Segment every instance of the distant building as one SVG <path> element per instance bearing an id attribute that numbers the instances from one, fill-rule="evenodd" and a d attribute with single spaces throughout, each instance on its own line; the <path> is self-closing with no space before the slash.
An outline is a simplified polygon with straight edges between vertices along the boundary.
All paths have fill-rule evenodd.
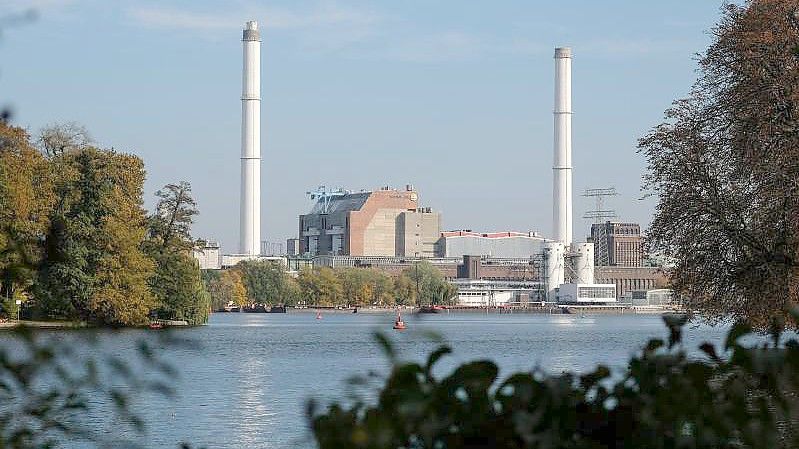
<path id="1" fill-rule="evenodd" d="M 198 262 L 200 269 L 221 269 L 221 256 L 219 243 L 211 241 L 203 241 L 201 239 L 192 251 L 193 256 Z"/>
<path id="2" fill-rule="evenodd" d="M 300 246 L 298 238 L 289 238 L 286 242 L 286 256 L 295 256 L 300 254 Z"/>
<path id="3" fill-rule="evenodd" d="M 610 266 L 639 267 L 643 265 L 644 256 L 643 251 L 643 240 L 639 224 L 635 223 L 609 222 L 596 223 L 591 226 L 591 240 L 594 244 L 594 252 L 595 266 Z"/>
<path id="4" fill-rule="evenodd" d="M 419 209 L 418 204 L 418 193 L 409 185 L 404 191 L 386 188 L 377 191 L 352 193 L 346 192 L 332 196 L 320 198 L 309 213 L 299 217 L 299 254 L 312 256 L 323 255 L 433 257 L 435 243 L 440 232 L 440 214 L 429 209 Z"/>
<path id="5" fill-rule="evenodd" d="M 595 282 L 599 283 L 616 285 L 616 294 L 618 298 L 627 297 L 634 291 L 646 291 L 662 288 L 667 285 L 666 275 L 660 267 L 648 267 L 644 266 L 634 267 L 608 266 L 597 266 L 595 269 Z"/>
<path id="6" fill-rule="evenodd" d="M 493 258 L 528 258 L 538 256 L 543 252 L 543 244 L 548 240 L 533 232 L 524 233 L 518 232 L 503 232 L 481 233 L 466 230 L 462 231 L 454 231 L 442 232 L 436 246 L 436 257 L 459 258 L 466 256 L 479 256 Z"/>
<path id="7" fill-rule="evenodd" d="M 463 307 L 476 307 L 529 306 L 532 301 L 541 306 L 541 283 L 526 281 L 501 281 L 466 279 L 456 279 L 451 282 L 456 288 L 456 295 L 454 299 L 456 304 Z"/>
<path id="8" fill-rule="evenodd" d="M 556 295 L 556 300 L 558 304 L 611 304 L 617 302 L 617 295 L 615 285 L 609 284 L 587 284 L 567 283 L 559 286 Z"/>
<path id="9" fill-rule="evenodd" d="M 261 250 L 260 255 L 265 256 L 281 256 L 286 255 L 283 242 L 261 241 Z"/>
<path id="10" fill-rule="evenodd" d="M 413 211 L 406 211 L 399 214 L 396 221 L 396 232 L 395 255 L 399 256 L 429 258 L 436 257 L 435 253 L 436 243 L 439 237 L 440 231 L 440 214 L 436 212 L 432 212 L 430 208 Z"/>

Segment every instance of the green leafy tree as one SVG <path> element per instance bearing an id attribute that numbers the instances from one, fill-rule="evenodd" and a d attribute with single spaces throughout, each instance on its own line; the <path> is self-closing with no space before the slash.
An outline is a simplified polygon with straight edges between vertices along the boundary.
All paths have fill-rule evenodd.
<path id="1" fill-rule="evenodd" d="M 158 199 L 155 212 L 150 218 L 150 238 L 155 249 L 161 253 L 182 251 L 187 252 L 193 248 L 194 244 L 191 234 L 191 227 L 194 217 L 199 214 L 196 203 L 191 194 L 191 185 L 184 180 L 177 184 L 168 184 L 156 192 Z"/>
<path id="2" fill-rule="evenodd" d="M 340 279 L 332 269 L 327 267 L 323 267 L 313 269 L 309 268 L 305 268 L 299 273 L 298 281 L 300 285 L 304 296 L 312 305 L 327 306 L 343 305 L 345 301 L 344 291 L 342 283 Z"/>
<path id="3" fill-rule="evenodd" d="M 55 201 L 49 162 L 31 145 L 29 137 L 23 129 L 8 125 L 5 121 L 0 121 L 0 297 L 12 299 L 23 298 L 22 294 L 32 285 L 35 274 L 35 266 L 40 262 L 43 251 L 43 239 L 49 225 L 49 216 Z M 3 307 L 10 314 L 9 308 Z"/>
<path id="4" fill-rule="evenodd" d="M 398 283 L 401 289 L 396 296 L 408 295 L 412 292 L 414 293 L 406 298 L 402 301 L 407 301 L 412 304 L 418 305 L 441 304 L 448 303 L 455 293 L 455 288 L 445 280 L 442 274 L 434 265 L 427 261 L 421 261 L 416 263 L 411 267 L 407 268 L 401 273 L 401 277 L 405 277 L 408 280 L 402 280 Z"/>
<path id="5" fill-rule="evenodd" d="M 394 305 L 395 301 L 394 294 L 394 279 L 388 274 L 374 270 L 369 270 L 372 272 L 373 280 L 373 301 L 376 305 L 383 306 L 389 306 Z"/>
<path id="6" fill-rule="evenodd" d="M 282 301 L 285 306 L 296 306 L 303 298 L 302 289 L 297 279 L 288 275 L 285 275 L 284 280 Z"/>
<path id="7" fill-rule="evenodd" d="M 56 206 L 51 214 L 45 247 L 45 255 L 37 276 L 36 296 L 40 313 L 50 316 L 82 319 L 94 323 L 112 325 L 131 325 L 144 323 L 154 302 L 147 283 L 153 271 L 153 262 L 141 251 L 146 232 L 144 211 L 142 207 L 142 193 L 145 174 L 142 161 L 134 156 L 92 148 L 88 148 L 54 157 L 52 161 L 57 178 L 55 182 Z"/>
<path id="8" fill-rule="evenodd" d="M 272 261 L 264 260 L 248 260 L 238 263 L 234 269 L 240 272 L 242 279 L 247 290 L 247 296 L 250 303 L 259 303 L 272 305 L 283 304 L 286 291 L 286 274 L 281 264 Z"/>
<path id="9" fill-rule="evenodd" d="M 687 98 L 677 101 L 666 112 L 666 121 L 640 140 L 639 147 L 649 162 L 645 188 L 659 199 L 647 238 L 649 249 L 672 258 L 676 264 L 669 274 L 676 296 L 686 307 L 711 319 L 737 318 L 750 320 L 760 327 L 766 327 L 775 313 L 781 313 L 786 305 L 799 303 L 799 125 L 796 112 L 799 108 L 799 0 L 751 0 L 725 3 L 722 19 L 712 31 L 713 41 L 699 61 L 699 77 Z"/>
<path id="10" fill-rule="evenodd" d="M 193 325 L 207 323 L 211 306 L 211 297 L 203 284 L 200 271 L 194 258 L 183 252 L 168 252 L 155 256 L 156 268 L 153 276 L 150 280 L 150 288 L 154 296 L 158 300 L 157 315 L 161 318 L 176 320 L 184 320 Z"/>
<path id="11" fill-rule="evenodd" d="M 204 286 L 198 264 L 190 253 L 193 243 L 191 228 L 194 216 L 198 214 L 196 203 L 192 197 L 190 184 L 184 181 L 177 184 L 169 184 L 156 193 L 158 200 L 155 211 L 148 219 L 148 238 L 144 245 L 146 252 L 155 262 L 155 274 L 150 280 L 150 288 L 157 302 L 157 315 L 162 318 L 186 321 L 190 324 L 202 324 L 207 322 L 211 305 L 211 298 Z"/>
<path id="12" fill-rule="evenodd" d="M 203 274 L 205 281 L 206 288 L 211 297 L 212 305 L 212 309 L 216 311 L 221 310 L 230 304 L 234 304 L 238 306 L 244 306 L 248 304 L 247 291 L 242 279 L 241 274 L 238 270 L 230 269 L 221 271 L 211 270 L 206 270 Z"/>
<path id="13" fill-rule="evenodd" d="M 393 304 L 393 281 L 391 277 L 385 273 L 375 269 L 369 268 L 342 268 L 334 270 L 334 272 L 341 282 L 343 298 L 347 305 L 354 306 L 366 306 L 374 304 L 386 305 L 387 304 Z"/>
<path id="14" fill-rule="evenodd" d="M 417 299 L 417 288 L 414 280 L 404 273 L 401 273 L 394 282 L 394 289 L 395 303 L 398 305 L 414 305 L 418 304 Z"/>

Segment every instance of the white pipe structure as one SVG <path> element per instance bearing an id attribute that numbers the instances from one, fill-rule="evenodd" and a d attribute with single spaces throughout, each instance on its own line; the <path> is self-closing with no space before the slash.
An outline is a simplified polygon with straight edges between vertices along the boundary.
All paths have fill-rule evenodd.
<path id="1" fill-rule="evenodd" d="M 240 253 L 246 255 L 260 255 L 260 249 L 260 99 L 260 37 L 257 21 L 248 21 L 243 32 L 243 64 L 242 113 L 241 168 L 240 241 Z"/>
<path id="2" fill-rule="evenodd" d="M 573 270 L 576 277 L 573 281 L 574 283 L 583 284 L 594 284 L 594 243 L 573 243 L 572 247 L 572 251 L 574 255 L 573 259 Z"/>
<path id="3" fill-rule="evenodd" d="M 550 241 L 544 244 L 543 252 L 545 271 L 545 284 L 548 300 L 555 301 L 555 290 L 565 282 L 565 247 L 562 242 Z"/>
<path id="4" fill-rule="evenodd" d="M 569 47 L 555 48 L 555 76 L 554 121 L 553 203 L 553 226 L 554 240 L 562 243 L 568 247 L 572 242 L 572 168 L 571 164 L 572 138 L 571 124 L 572 120 L 571 81 L 571 61 L 572 53 Z"/>

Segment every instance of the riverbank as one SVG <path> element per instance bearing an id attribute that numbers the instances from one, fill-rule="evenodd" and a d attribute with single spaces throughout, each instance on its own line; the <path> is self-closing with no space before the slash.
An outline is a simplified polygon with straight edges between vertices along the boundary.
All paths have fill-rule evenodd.
<path id="1" fill-rule="evenodd" d="M 87 323 L 83 322 L 69 321 L 45 321 L 23 320 L 9 320 L 0 322 L 0 329 L 11 329 L 21 327 L 25 327 L 43 329 L 58 329 L 81 328 L 89 327 Z"/>
<path id="2" fill-rule="evenodd" d="M 557 305 L 547 304 L 543 306 L 513 307 L 504 307 L 500 306 L 490 307 L 448 306 L 433 312 L 437 314 L 460 313 L 476 314 L 474 313 L 489 314 L 583 314 L 588 315 L 603 314 L 656 314 L 681 313 L 677 308 L 670 306 L 641 306 L 619 305 Z M 349 314 L 353 313 L 354 308 L 317 307 L 295 308 L 288 307 L 286 313 L 334 313 Z M 399 307 L 362 307 L 357 309 L 357 313 L 373 313 L 378 314 L 395 313 Z M 399 310 L 404 313 L 419 313 L 420 308 L 409 306 L 400 306 Z"/>

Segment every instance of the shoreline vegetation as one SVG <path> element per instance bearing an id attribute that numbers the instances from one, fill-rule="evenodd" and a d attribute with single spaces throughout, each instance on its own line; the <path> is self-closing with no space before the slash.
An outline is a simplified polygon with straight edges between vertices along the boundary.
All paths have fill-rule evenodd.
<path id="1" fill-rule="evenodd" d="M 451 305 L 456 292 L 454 286 L 445 280 L 440 271 L 428 262 L 422 261 L 394 276 L 373 268 L 330 268 L 326 267 L 304 268 L 294 277 L 284 271 L 282 266 L 273 262 L 252 260 L 241 262 L 234 267 L 225 271 L 203 270 L 203 280 L 211 296 L 211 310 L 218 311 L 230 306 L 246 307 L 254 304 L 266 306 L 297 307 L 384 307 L 434 305 Z"/>
<path id="2" fill-rule="evenodd" d="M 184 320 L 193 325 L 207 322 L 210 298 L 203 285 L 199 268 L 191 253 L 194 243 L 189 231 L 193 218 L 198 212 L 188 183 L 169 184 L 155 194 L 158 200 L 154 211 L 148 213 L 143 207 L 145 170 L 143 160 L 133 155 L 96 147 L 84 128 L 74 124 L 46 127 L 35 140 L 23 129 L 0 120 L 0 299 L 0 312 L 8 317 L 22 316 L 35 322 L 84 322 L 88 325 L 118 327 L 145 325 L 157 319 Z"/>

